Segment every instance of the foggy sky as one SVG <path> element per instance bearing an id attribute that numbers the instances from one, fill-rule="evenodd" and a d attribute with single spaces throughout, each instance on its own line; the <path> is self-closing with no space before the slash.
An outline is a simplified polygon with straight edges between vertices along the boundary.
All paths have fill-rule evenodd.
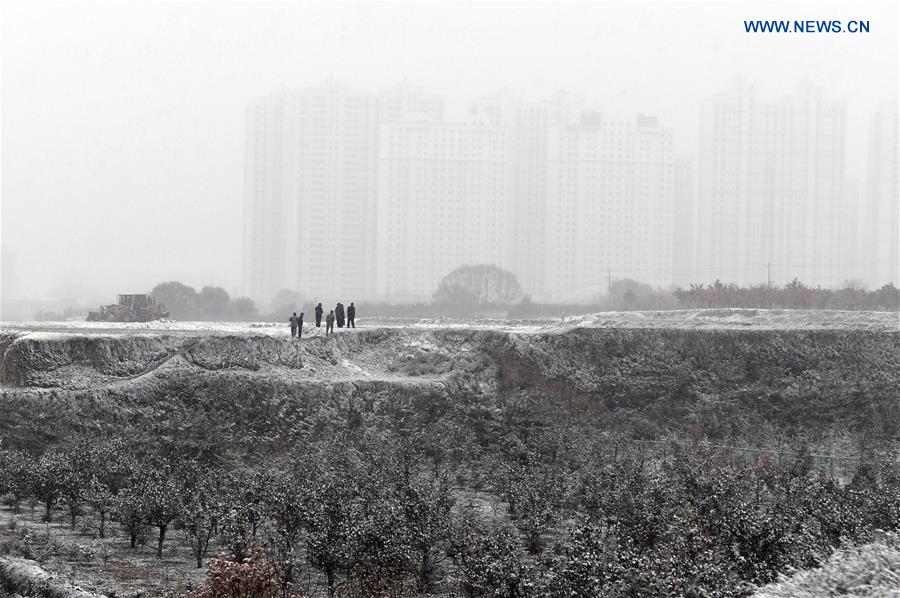
<path id="1" fill-rule="evenodd" d="M 236 291 L 241 279 L 241 223 L 243 200 L 244 111 L 249 99 L 283 88 L 303 88 L 331 76 L 361 90 L 378 90 L 404 80 L 446 97 L 451 121 L 470 100 L 506 87 L 529 99 L 542 99 L 561 89 L 583 95 L 587 106 L 630 119 L 637 112 L 656 115 L 673 130 L 676 153 L 690 158 L 696 154 L 699 104 L 740 76 L 758 85 L 764 97 L 779 97 L 804 80 L 823 86 L 828 97 L 848 100 L 851 178 L 864 180 L 866 123 L 874 104 L 898 97 L 898 26 L 896 2 L 790 3 L 752 2 L 554 4 L 384 3 L 42 2 L 4 2 L 2 9 L 2 123 L 2 243 L 15 252 L 24 295 L 82 295 L 86 301 L 111 301 L 115 292 L 143 292 L 162 280 L 176 279 L 197 286 L 214 283 Z M 746 35 L 743 19 L 870 19 L 873 31 L 867 35 Z"/>

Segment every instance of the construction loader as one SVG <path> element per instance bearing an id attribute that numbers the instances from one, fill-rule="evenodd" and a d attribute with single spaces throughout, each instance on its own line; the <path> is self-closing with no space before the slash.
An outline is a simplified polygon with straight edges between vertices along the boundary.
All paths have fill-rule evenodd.
<path id="1" fill-rule="evenodd" d="M 88 313 L 87 321 L 120 322 L 145 322 L 162 319 L 169 317 L 169 313 L 164 303 L 157 303 L 153 297 L 147 294 L 119 294 L 116 304 L 101 306 L 99 311 Z"/>

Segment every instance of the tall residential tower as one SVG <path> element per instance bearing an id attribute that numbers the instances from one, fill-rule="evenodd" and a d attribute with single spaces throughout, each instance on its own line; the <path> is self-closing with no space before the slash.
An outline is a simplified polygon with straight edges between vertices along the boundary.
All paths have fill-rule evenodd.
<path id="1" fill-rule="evenodd" d="M 252 102 L 247 111 L 245 190 L 244 272 L 245 292 L 265 305 L 279 289 L 298 289 L 311 299 L 318 297 L 349 300 L 373 293 L 374 285 L 378 143 L 381 124 L 402 121 L 409 117 L 440 120 L 444 106 L 440 99 L 426 96 L 418 89 L 401 87 L 375 94 L 357 92 L 344 85 L 331 81 L 297 92 L 284 91 Z"/>
<path id="2" fill-rule="evenodd" d="M 697 268 L 704 281 L 717 279 L 744 284 L 766 282 L 771 263 L 774 283 L 783 284 L 795 278 L 812 285 L 836 285 L 848 274 L 837 266 L 846 259 L 842 251 L 851 232 L 847 215 L 852 209 L 846 189 L 846 111 L 844 103 L 828 100 L 820 89 L 806 86 L 779 100 L 762 102 L 753 87 L 738 83 L 729 91 L 704 104 L 701 116 L 701 143 L 699 161 Z"/>
<path id="3" fill-rule="evenodd" d="M 657 118 L 640 115 L 633 121 L 608 120 L 598 113 L 584 113 L 579 124 L 554 126 L 549 137 L 546 202 L 544 213 L 546 262 L 544 291 L 539 297 L 556 301 L 585 301 L 605 293 L 610 279 L 628 278 L 656 285 L 667 285 L 672 281 L 674 166 L 671 131 L 658 125 Z"/>
<path id="4" fill-rule="evenodd" d="M 873 113 L 869 125 L 868 167 L 865 197 L 863 203 L 863 231 L 860 252 L 861 263 L 865 269 L 867 282 L 879 286 L 891 282 L 896 286 L 900 286 L 900 209 L 900 193 L 897 188 L 900 183 L 900 157 L 900 142 L 898 138 L 898 110 L 896 102 L 883 102 Z"/>

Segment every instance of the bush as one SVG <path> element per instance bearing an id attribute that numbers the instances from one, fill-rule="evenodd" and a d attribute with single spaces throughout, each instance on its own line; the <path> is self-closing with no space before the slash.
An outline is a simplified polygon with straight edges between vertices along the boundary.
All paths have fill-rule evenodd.
<path id="1" fill-rule="evenodd" d="M 205 582 L 190 595 L 196 598 L 292 598 L 302 596 L 302 593 L 286 580 L 284 573 L 278 564 L 270 562 L 260 548 L 254 547 L 246 560 L 240 561 L 234 559 L 231 555 L 220 553 L 209 563 Z"/>

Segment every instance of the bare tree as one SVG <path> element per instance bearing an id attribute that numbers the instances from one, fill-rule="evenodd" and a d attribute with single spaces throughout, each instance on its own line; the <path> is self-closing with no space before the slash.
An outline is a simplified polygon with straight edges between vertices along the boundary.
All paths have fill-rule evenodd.
<path id="1" fill-rule="evenodd" d="M 479 308 L 492 307 L 508 307 L 517 301 L 522 295 L 521 287 L 513 274 L 494 265 L 466 265 L 458 268 L 443 277 L 432 297 L 436 303 L 457 307 Z"/>

